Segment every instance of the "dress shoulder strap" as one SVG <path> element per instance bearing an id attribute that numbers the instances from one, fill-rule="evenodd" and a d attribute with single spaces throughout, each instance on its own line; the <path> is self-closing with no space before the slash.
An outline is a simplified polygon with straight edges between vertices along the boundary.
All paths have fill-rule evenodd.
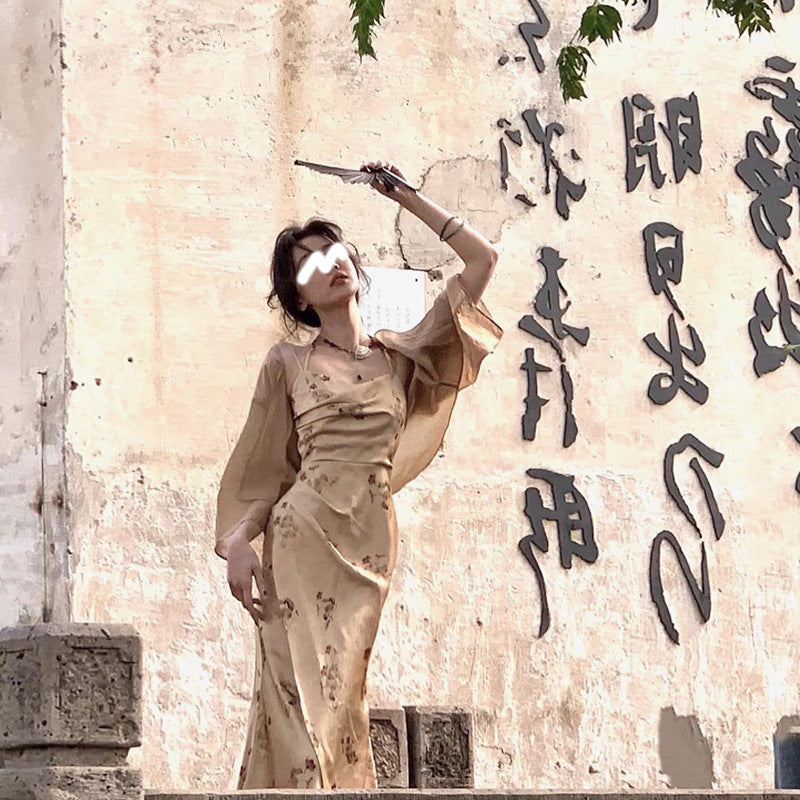
<path id="1" fill-rule="evenodd" d="M 292 354 L 294 358 L 301 370 L 303 369 L 307 369 L 308 356 L 306 356 L 306 362 L 305 366 L 298 356 L 297 348 L 293 345 L 289 345 L 288 349 L 291 350 Z"/>
<path id="2" fill-rule="evenodd" d="M 313 349 L 313 344 L 309 345 L 305 357 L 304 364 L 300 365 L 304 368 L 302 369 L 308 370 L 308 367 L 311 353 Z"/>
<path id="3" fill-rule="evenodd" d="M 388 349 L 384 346 L 381 343 L 379 348 L 383 353 L 389 365 L 392 370 L 394 369 L 394 365 L 390 356 Z"/>

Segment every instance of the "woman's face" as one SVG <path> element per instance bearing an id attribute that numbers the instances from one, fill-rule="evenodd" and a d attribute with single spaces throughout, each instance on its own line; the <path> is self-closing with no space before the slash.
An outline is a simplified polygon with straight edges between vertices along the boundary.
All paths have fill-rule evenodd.
<path id="1" fill-rule="evenodd" d="M 322 235 L 312 235 L 302 239 L 295 244 L 292 253 L 295 269 L 295 279 L 301 300 L 301 309 L 310 304 L 316 310 L 348 303 L 359 289 L 359 280 L 355 267 L 345 246 Z"/>

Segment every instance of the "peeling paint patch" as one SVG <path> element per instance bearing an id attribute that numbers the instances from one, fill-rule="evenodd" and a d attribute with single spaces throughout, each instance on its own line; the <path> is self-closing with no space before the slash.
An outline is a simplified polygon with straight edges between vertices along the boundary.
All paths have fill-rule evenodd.
<path id="1" fill-rule="evenodd" d="M 775 739 L 780 740 L 786 739 L 792 731 L 792 729 L 800 728 L 800 715 L 791 715 L 789 716 L 783 716 L 778 723 L 774 733 Z"/>
<path id="2" fill-rule="evenodd" d="M 671 788 L 695 789 L 712 788 L 713 782 L 713 760 L 710 744 L 703 735 L 695 715 L 678 716 L 673 707 L 662 708 L 659 723 L 659 754 L 662 772 L 668 776 Z"/>
<path id="3" fill-rule="evenodd" d="M 435 197 L 439 204 L 465 219 L 491 241 L 498 242 L 504 224 L 523 215 L 528 208 L 501 190 L 495 159 L 466 156 L 434 162 L 425 172 L 420 182 L 420 189 L 426 196 Z M 395 231 L 404 264 L 408 268 L 430 271 L 457 257 L 449 245 L 440 243 L 427 226 L 402 207 L 396 219 Z"/>

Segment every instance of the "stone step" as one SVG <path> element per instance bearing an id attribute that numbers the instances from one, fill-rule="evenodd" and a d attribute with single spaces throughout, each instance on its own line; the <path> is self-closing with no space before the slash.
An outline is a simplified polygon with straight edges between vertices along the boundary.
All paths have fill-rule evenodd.
<path id="1" fill-rule="evenodd" d="M 277 800 L 282 797 L 288 800 L 800 800 L 800 791 L 786 790 L 770 790 L 759 792 L 741 792 L 702 790 L 678 790 L 647 793 L 621 792 L 598 793 L 576 792 L 535 792 L 528 790 L 477 790 L 473 789 L 435 790 L 384 789 L 374 790 L 308 790 L 275 789 L 232 792 L 228 793 L 186 792 L 173 793 L 153 790 L 145 790 L 145 800 Z"/>
<path id="2" fill-rule="evenodd" d="M 581 792 L 431 788 L 385 788 L 374 790 L 260 790 L 233 792 L 142 790 L 141 770 L 127 765 L 127 750 L 141 745 L 141 641 L 130 626 L 80 623 L 47 624 L 0 629 L 0 800 L 243 800 L 452 800 L 800 800 L 800 790 L 768 790 L 745 792 L 698 790 L 679 790 L 644 793 L 624 792 L 589 793 Z M 409 773 L 416 786 L 431 786 L 433 781 L 447 779 L 447 785 L 472 785 L 471 723 L 468 711 L 450 708 L 408 707 L 378 711 L 373 715 L 375 751 L 387 774 L 402 772 L 403 744 L 408 744 Z M 784 748 L 788 766 L 796 765 L 795 748 Z"/>

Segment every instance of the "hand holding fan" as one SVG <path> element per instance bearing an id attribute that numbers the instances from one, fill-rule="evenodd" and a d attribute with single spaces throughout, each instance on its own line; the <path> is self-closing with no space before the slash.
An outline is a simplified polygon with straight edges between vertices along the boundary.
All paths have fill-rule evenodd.
<path id="1" fill-rule="evenodd" d="M 357 170 L 319 164 L 296 159 L 293 164 L 307 167 L 321 173 L 335 175 L 341 178 L 345 183 L 352 184 L 360 183 L 370 184 L 377 180 L 382 183 L 387 192 L 391 191 L 397 186 L 401 184 L 416 193 L 418 190 L 401 177 L 387 169 L 383 168 L 370 170 Z"/>

